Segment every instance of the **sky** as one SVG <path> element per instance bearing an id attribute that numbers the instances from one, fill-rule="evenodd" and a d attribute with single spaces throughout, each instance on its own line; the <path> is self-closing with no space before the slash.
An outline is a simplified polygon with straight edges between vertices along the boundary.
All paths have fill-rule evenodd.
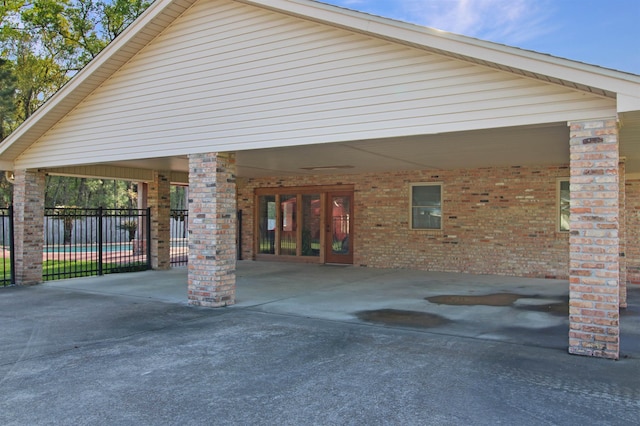
<path id="1" fill-rule="evenodd" d="M 494 42 L 640 75 L 640 0 L 319 0 L 333 5 Z"/>

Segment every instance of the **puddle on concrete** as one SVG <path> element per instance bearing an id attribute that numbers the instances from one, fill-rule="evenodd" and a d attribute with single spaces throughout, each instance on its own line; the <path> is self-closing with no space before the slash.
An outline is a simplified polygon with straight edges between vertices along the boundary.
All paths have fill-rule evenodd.
<path id="1" fill-rule="evenodd" d="M 473 306 L 477 305 L 492 306 L 509 306 L 519 299 L 527 297 L 527 296 L 510 293 L 495 293 L 497 294 L 481 295 L 443 295 L 424 298 L 431 303 L 458 306 Z"/>
<path id="2" fill-rule="evenodd" d="M 560 316 L 569 316 L 569 305 L 568 301 L 566 302 L 547 303 L 535 305 L 518 305 L 517 308 L 523 310 L 539 312 L 545 312 Z"/>
<path id="3" fill-rule="evenodd" d="M 435 327 L 449 323 L 451 321 L 439 315 L 424 312 L 389 309 L 381 309 L 379 310 L 360 311 L 356 313 L 357 317 L 363 321 L 393 326 L 400 326 L 422 328 L 428 328 Z"/>
<path id="4" fill-rule="evenodd" d="M 486 295 L 443 295 L 424 298 L 429 302 L 439 304 L 457 306 L 475 306 L 479 305 L 499 307 L 504 307 L 511 306 L 515 308 L 529 311 L 542 312 L 565 316 L 569 315 L 569 301 L 567 297 L 560 301 L 555 300 L 538 303 L 519 303 L 514 305 L 514 303 L 520 299 L 531 299 L 535 301 L 537 299 L 548 299 L 537 295 L 532 296 L 510 293 L 498 293 Z"/>

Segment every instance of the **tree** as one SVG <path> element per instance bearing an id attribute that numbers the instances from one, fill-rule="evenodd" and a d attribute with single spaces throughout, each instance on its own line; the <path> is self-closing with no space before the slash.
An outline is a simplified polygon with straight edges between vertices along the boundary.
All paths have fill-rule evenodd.
<path id="1" fill-rule="evenodd" d="M 31 0 L 0 0 L 0 142 L 16 128 L 92 59 L 110 42 L 123 32 L 151 3 L 144 0 Z M 47 178 L 47 206 L 68 205 L 91 207 L 103 206 L 132 208 L 135 200 L 134 184 L 129 182 L 116 183 L 84 178 L 69 178 L 56 176 Z M 11 200 L 10 186 L 2 174 L 0 178 L 0 202 Z"/>
<path id="2" fill-rule="evenodd" d="M 12 130 L 12 120 L 14 119 L 15 105 L 16 84 L 17 80 L 13 71 L 13 63 L 7 60 L 0 58 L 0 141 L 4 140 L 5 136 Z"/>
<path id="3" fill-rule="evenodd" d="M 13 63 L 7 60 L 0 58 L 0 143 L 9 134 L 14 127 L 15 117 L 15 106 L 16 86 L 17 80 L 13 70 Z M 13 186 L 6 178 L 4 173 L 0 173 L 0 206 L 5 207 L 11 204 L 13 190 Z"/>
<path id="4" fill-rule="evenodd" d="M 95 208 L 100 207 L 126 209 L 137 209 L 137 197 L 136 186 L 135 182 L 116 180 L 90 179 L 77 177 L 47 176 L 46 181 L 45 205 L 50 207 L 59 206 L 72 206 L 80 208 Z"/>
<path id="5" fill-rule="evenodd" d="M 0 57 L 13 62 L 15 73 L 18 77 L 16 102 L 17 122 L 25 121 L 34 111 L 92 59 L 110 42 L 126 29 L 149 5 L 149 1 L 137 0 L 35 0 L 29 3 L 24 0 L 4 0 L 0 5 Z"/>

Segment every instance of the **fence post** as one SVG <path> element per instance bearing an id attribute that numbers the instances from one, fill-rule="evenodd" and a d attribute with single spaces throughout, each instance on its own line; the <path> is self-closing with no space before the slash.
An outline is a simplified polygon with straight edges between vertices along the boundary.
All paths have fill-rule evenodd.
<path id="1" fill-rule="evenodd" d="M 151 207 L 147 207 L 146 212 L 146 251 L 147 267 L 148 271 L 152 269 L 151 256 Z"/>
<path id="2" fill-rule="evenodd" d="M 101 276 L 103 275 L 103 208 L 99 207 L 97 211 L 98 217 L 98 275 Z"/>
<path id="3" fill-rule="evenodd" d="M 10 275 L 11 285 L 15 285 L 16 281 L 15 262 L 15 249 L 14 226 L 14 212 L 13 205 L 9 205 L 9 223 L 10 241 L 9 239 L 10 247 L 10 266 L 11 270 Z"/>
<path id="4" fill-rule="evenodd" d="M 237 260 L 242 260 L 242 210 L 238 210 L 237 213 L 237 233 L 238 231 L 237 238 Z"/>

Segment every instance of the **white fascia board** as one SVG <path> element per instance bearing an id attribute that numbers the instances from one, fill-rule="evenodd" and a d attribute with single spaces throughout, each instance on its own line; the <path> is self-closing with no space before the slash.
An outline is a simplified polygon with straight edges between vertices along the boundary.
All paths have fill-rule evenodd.
<path id="1" fill-rule="evenodd" d="M 547 76 L 617 93 L 631 94 L 640 92 L 640 76 L 534 52 L 411 24 L 340 8 L 315 1 L 303 0 L 235 0 L 242 3 L 249 4 L 303 17 L 331 25 L 336 25 L 372 35 L 379 36 L 415 46 L 423 46 L 428 49 L 435 49 Z"/>
<path id="2" fill-rule="evenodd" d="M 640 111 L 640 91 L 636 95 L 638 96 L 633 96 L 625 94 L 617 94 L 617 109 L 619 113 L 636 111 Z"/>

